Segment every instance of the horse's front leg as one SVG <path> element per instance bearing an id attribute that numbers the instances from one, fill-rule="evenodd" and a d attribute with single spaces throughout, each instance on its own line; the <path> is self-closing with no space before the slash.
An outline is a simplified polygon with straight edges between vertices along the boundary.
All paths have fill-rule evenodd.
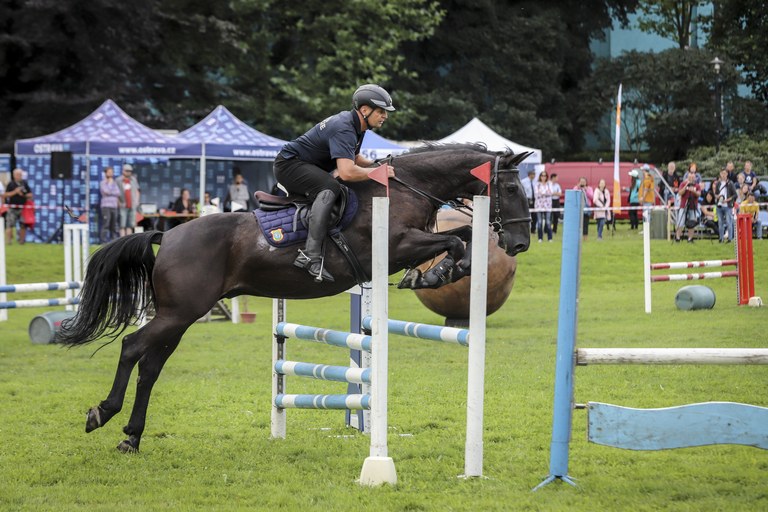
<path id="1" fill-rule="evenodd" d="M 471 227 L 466 226 L 442 233 L 429 233 L 417 230 L 411 230 L 402 237 L 396 247 L 397 254 L 403 254 L 403 259 L 395 262 L 403 266 L 414 266 L 434 258 L 442 252 L 447 252 L 446 256 L 435 266 L 423 273 L 415 268 L 411 268 L 405 275 L 397 287 L 414 289 L 427 288 L 436 288 L 455 281 L 469 273 L 469 261 L 464 259 L 466 254 L 463 238 L 471 236 Z M 404 261 L 404 257 L 408 257 L 408 261 Z M 461 262 L 461 267 L 456 263 Z"/>

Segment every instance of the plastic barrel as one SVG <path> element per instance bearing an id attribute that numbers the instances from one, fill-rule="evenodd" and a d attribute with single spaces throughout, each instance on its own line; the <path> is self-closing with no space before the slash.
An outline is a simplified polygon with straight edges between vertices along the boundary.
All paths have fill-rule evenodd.
<path id="1" fill-rule="evenodd" d="M 37 344 L 49 344 L 53 342 L 55 333 L 59 331 L 62 321 L 75 316 L 76 312 L 72 311 L 53 311 L 44 313 L 33 318 L 30 323 L 28 331 L 32 343 Z"/>
<path id="2" fill-rule="evenodd" d="M 689 285 L 681 288 L 677 293 L 675 299 L 675 303 L 678 309 L 685 310 L 712 309 L 715 306 L 716 298 L 714 291 L 709 287 L 701 285 Z"/>

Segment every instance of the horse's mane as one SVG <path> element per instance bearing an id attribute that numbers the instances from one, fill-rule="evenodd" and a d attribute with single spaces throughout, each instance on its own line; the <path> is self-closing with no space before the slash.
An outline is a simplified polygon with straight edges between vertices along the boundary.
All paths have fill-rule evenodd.
<path id="1" fill-rule="evenodd" d="M 506 156 L 515 154 L 508 147 L 506 151 L 494 151 L 488 150 L 486 144 L 481 142 L 473 143 L 450 143 L 428 142 L 424 141 L 423 145 L 412 148 L 397 156 L 402 157 L 413 155 L 417 155 L 427 153 L 445 151 L 466 150 L 479 152 L 491 155 Z"/>

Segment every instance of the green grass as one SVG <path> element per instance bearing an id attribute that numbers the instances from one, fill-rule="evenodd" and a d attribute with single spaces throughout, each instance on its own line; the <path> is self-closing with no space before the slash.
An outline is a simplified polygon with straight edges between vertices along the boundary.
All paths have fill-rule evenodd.
<path id="1" fill-rule="evenodd" d="M 368 450 L 368 438 L 345 429 L 340 411 L 288 411 L 288 438 L 270 441 L 270 300 L 249 298 L 249 308 L 257 313 L 256 324 L 194 324 L 167 365 L 154 390 L 141 453 L 127 456 L 115 451 L 132 406 L 135 373 L 123 411 L 106 426 L 90 434 L 84 434 L 85 411 L 109 393 L 119 352 L 119 343 L 67 349 L 51 345 L 31 345 L 26 332 L 30 321 L 41 309 L 11 310 L 0 332 L 0 510 L 373 510 L 377 511 L 528 510 L 768 510 L 768 453 L 743 446 L 702 447 L 660 452 L 631 452 L 586 443 L 586 412 L 575 410 L 569 474 L 578 480 L 578 489 L 558 482 L 535 493 L 530 492 L 548 473 L 561 249 L 559 241 L 534 245 L 520 256 L 516 286 L 504 307 L 488 319 L 485 419 L 485 478 L 466 481 L 455 478 L 463 472 L 467 351 L 462 347 L 390 337 L 389 451 L 397 466 L 398 486 L 368 489 L 354 483 Z M 619 234 L 600 243 L 591 238 L 583 248 L 578 334 L 580 346 L 737 347 L 764 346 L 766 310 L 735 306 L 735 280 L 707 280 L 718 296 L 713 310 L 682 312 L 674 308 L 674 294 L 686 282 L 653 285 L 654 314 L 643 313 L 642 238 L 620 226 Z M 577 370 L 576 402 L 601 401 L 637 407 L 659 407 L 713 400 L 726 400 L 768 406 L 766 367 L 660 366 L 595 366 Z M 61 246 L 13 245 L 8 249 L 9 283 L 62 280 Z M 346 330 L 348 298 L 341 296 L 322 300 L 289 302 L 289 320 Z M 653 261 L 731 258 L 734 247 L 702 241 L 692 245 L 653 241 Z M 441 324 L 442 319 L 422 306 L 411 292 L 390 289 L 391 317 Z M 289 358 L 345 365 L 345 351 L 303 342 L 288 342 Z M 768 242 L 755 241 L 757 294 L 766 297 Z M 343 392 L 344 385 L 291 378 L 288 392 Z M 43 294 L 19 294 L 15 299 L 47 296 Z"/>

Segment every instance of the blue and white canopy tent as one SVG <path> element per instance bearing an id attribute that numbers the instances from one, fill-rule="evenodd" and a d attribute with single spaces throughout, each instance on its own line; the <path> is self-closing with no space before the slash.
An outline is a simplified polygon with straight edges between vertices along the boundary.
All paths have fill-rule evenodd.
<path id="1" fill-rule="evenodd" d="M 239 119 L 224 106 L 219 105 L 201 121 L 179 134 L 176 139 L 197 144 L 200 148 L 200 180 L 199 197 L 203 197 L 206 187 L 213 177 L 207 168 L 206 159 L 234 161 L 249 161 L 270 162 L 269 166 L 264 166 L 263 172 L 268 167 L 269 173 L 261 172 L 257 183 L 249 183 L 249 186 L 259 189 L 269 190 L 274 183 L 271 171 L 271 164 L 284 145 L 286 141 L 267 135 L 251 127 Z"/>
<path id="2" fill-rule="evenodd" d="M 104 166 L 113 166 L 119 176 L 121 164 L 140 160 L 153 162 L 166 161 L 170 158 L 191 158 L 200 154 L 200 145 L 165 136 L 133 119 L 111 100 L 106 100 L 100 107 L 76 124 L 52 134 L 15 141 L 16 164 L 27 172 L 37 206 L 35 231 L 38 237 L 45 239 L 57 230 L 62 213 L 55 208 L 61 201 L 76 209 L 88 211 L 89 224 L 96 227 L 91 229 L 91 237 L 98 236 L 98 188 Z M 50 152 L 67 152 L 73 153 L 73 180 L 53 180 L 50 175 Z"/>

